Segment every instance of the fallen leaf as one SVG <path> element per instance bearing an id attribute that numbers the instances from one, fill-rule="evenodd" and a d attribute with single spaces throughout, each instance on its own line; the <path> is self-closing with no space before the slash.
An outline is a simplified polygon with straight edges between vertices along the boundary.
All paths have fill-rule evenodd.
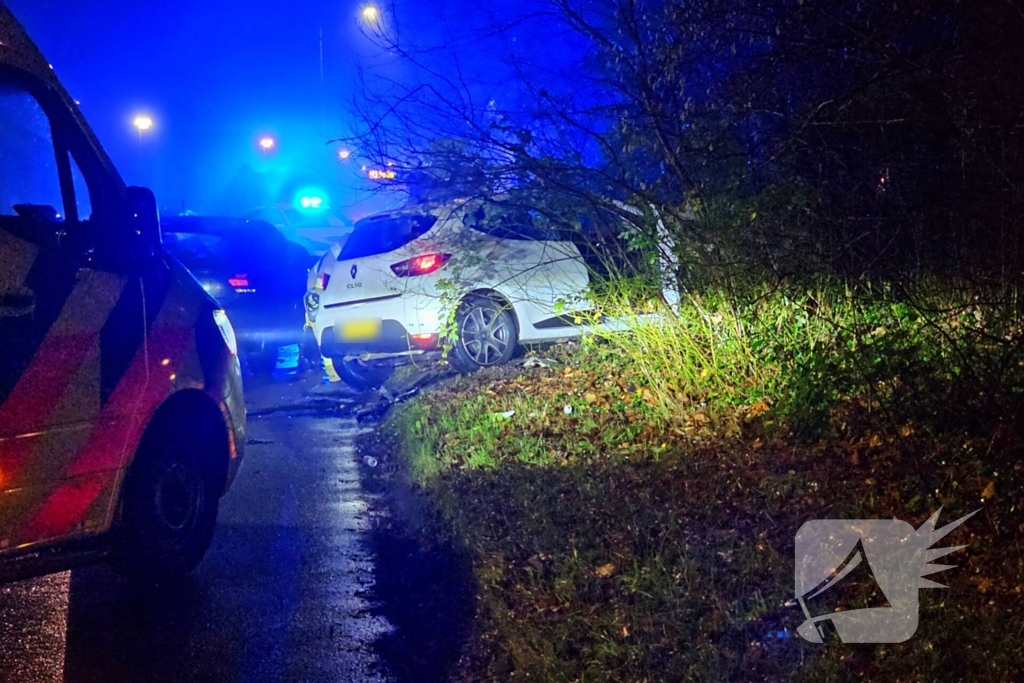
<path id="1" fill-rule="evenodd" d="M 757 417 L 769 411 L 769 407 L 765 401 L 759 401 L 748 407 L 748 414 L 752 417 Z"/>
<path id="2" fill-rule="evenodd" d="M 616 570 L 616 566 L 612 563 L 608 563 L 595 569 L 595 574 L 599 577 L 608 577 L 614 574 Z"/>
<path id="3" fill-rule="evenodd" d="M 983 490 L 981 494 L 981 499 L 986 499 L 994 497 L 995 493 L 995 482 L 990 480 Z"/>
<path id="4" fill-rule="evenodd" d="M 598 400 L 598 396 L 593 392 L 587 392 L 584 396 L 584 400 L 589 404 L 593 404 Z"/>
<path id="5" fill-rule="evenodd" d="M 981 593 L 986 593 L 993 584 L 993 580 L 987 577 L 979 575 L 976 575 L 969 580 L 975 584 Z"/>

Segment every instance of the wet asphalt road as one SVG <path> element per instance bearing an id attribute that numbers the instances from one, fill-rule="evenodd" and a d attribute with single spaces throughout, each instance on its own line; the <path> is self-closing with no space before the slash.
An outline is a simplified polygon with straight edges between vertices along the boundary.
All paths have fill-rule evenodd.
<path id="1" fill-rule="evenodd" d="M 379 643 L 393 637 L 394 627 L 373 599 L 375 553 L 366 540 L 374 523 L 368 510 L 374 498 L 362 488 L 354 440 L 361 428 L 354 419 L 323 409 L 334 399 L 310 398 L 307 386 L 296 383 L 247 390 L 250 408 L 259 412 L 250 418 L 246 459 L 235 485 L 222 501 L 219 526 L 210 552 L 192 577 L 171 589 L 136 589 L 102 566 L 0 587 L 0 683 L 207 681 L 225 683 L 260 681 L 379 681 L 393 679 L 381 661 Z"/>

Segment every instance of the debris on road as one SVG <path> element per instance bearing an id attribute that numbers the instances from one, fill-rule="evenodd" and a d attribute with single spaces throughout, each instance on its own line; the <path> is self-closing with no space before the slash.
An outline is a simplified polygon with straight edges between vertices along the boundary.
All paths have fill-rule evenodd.
<path id="1" fill-rule="evenodd" d="M 423 388 L 445 375 L 443 373 L 433 369 L 422 373 L 415 377 L 412 382 L 392 389 L 385 386 L 378 389 L 377 393 L 381 400 L 356 413 L 356 418 L 358 422 L 362 423 L 383 417 L 392 406 L 402 403 L 418 395 Z"/>
<path id="2" fill-rule="evenodd" d="M 325 398 L 312 398 L 272 406 L 264 408 L 250 409 L 246 412 L 249 418 L 260 418 L 282 413 L 289 413 L 297 415 L 303 414 L 328 413 L 343 411 L 353 404 L 347 402 Z"/>
<path id="3" fill-rule="evenodd" d="M 392 404 L 386 401 L 382 401 L 368 408 L 361 410 L 356 413 L 357 422 L 361 424 L 370 421 L 375 420 L 383 416 L 390 408 Z"/>
<path id="4" fill-rule="evenodd" d="M 515 361 L 511 364 L 518 364 L 525 368 L 550 368 L 558 366 L 560 362 L 549 358 L 533 357 L 529 357 L 518 361 Z"/>

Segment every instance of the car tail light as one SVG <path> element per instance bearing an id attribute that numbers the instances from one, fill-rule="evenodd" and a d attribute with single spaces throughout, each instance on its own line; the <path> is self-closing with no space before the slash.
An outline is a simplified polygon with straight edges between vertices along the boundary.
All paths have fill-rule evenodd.
<path id="1" fill-rule="evenodd" d="M 257 290 L 251 286 L 249 278 L 247 274 L 237 274 L 233 277 L 228 279 L 228 283 L 237 294 L 247 294 L 256 293 Z"/>
<path id="2" fill-rule="evenodd" d="M 452 254 L 427 254 L 394 264 L 391 267 L 392 271 L 399 277 L 404 277 L 424 275 L 432 273 L 438 270 L 450 260 Z"/>
<path id="3" fill-rule="evenodd" d="M 320 290 L 322 291 L 326 290 L 327 287 L 331 278 L 330 274 L 324 273 L 320 275 L 317 283 Z"/>

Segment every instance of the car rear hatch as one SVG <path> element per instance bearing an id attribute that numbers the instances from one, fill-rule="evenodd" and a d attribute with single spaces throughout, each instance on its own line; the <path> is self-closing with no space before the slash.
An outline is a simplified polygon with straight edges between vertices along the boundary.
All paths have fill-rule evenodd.
<path id="1" fill-rule="evenodd" d="M 303 284 L 293 273 L 307 266 L 311 257 L 300 247 L 286 241 L 272 226 L 255 222 L 235 224 L 222 219 L 201 217 L 177 218 L 171 217 L 164 222 L 164 249 L 184 265 L 229 314 L 240 338 L 256 336 L 262 339 L 290 340 L 299 336 L 302 325 L 301 298 L 304 292 Z"/>
<path id="2" fill-rule="evenodd" d="M 319 285 L 322 290 L 321 303 L 324 308 L 331 308 L 370 303 L 400 296 L 408 289 L 408 274 L 427 274 L 444 264 L 433 259 L 414 243 L 426 234 L 438 223 L 438 216 L 427 213 L 395 213 L 369 217 L 358 222 L 335 261 L 324 268 Z M 413 271 L 404 270 L 402 264 L 411 261 L 408 265 Z"/>

